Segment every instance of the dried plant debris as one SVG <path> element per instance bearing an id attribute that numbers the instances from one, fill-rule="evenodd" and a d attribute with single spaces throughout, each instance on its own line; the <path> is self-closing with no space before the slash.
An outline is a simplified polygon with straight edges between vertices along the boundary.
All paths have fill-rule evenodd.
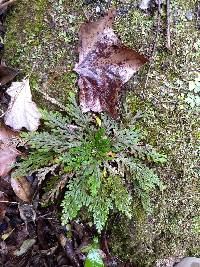
<path id="1" fill-rule="evenodd" d="M 0 0 L 0 10 L 3 9 L 7 8 L 7 7 L 12 4 L 17 0 Z"/>
<path id="2" fill-rule="evenodd" d="M 0 66 L 0 86 L 2 86 L 12 81 L 18 73 L 18 70 L 8 67 L 1 65 Z"/>
<path id="3" fill-rule="evenodd" d="M 10 126 L 11 127 L 16 131 L 20 131 L 23 127 L 30 131 L 34 131 L 38 129 L 40 118 L 40 114 L 35 103 L 32 101 L 32 97 L 29 83 L 29 79 L 25 79 L 21 82 L 13 82 L 10 88 L 7 89 L 7 94 L 11 96 L 11 101 L 9 104 L 9 106 L 4 118 L 5 124 Z"/>
<path id="4" fill-rule="evenodd" d="M 106 16 L 95 22 L 88 22 L 82 25 L 79 32 L 80 43 L 79 54 L 79 63 L 76 65 L 75 70 L 80 76 L 79 77 L 78 84 L 80 88 L 80 103 L 83 112 L 91 111 L 98 112 L 105 111 L 109 113 L 112 117 L 116 118 L 120 93 L 122 85 L 126 83 L 138 69 L 146 63 L 149 60 L 132 49 L 124 46 L 113 30 L 112 27 L 116 14 L 116 9 L 111 9 Z"/>
<path id="5" fill-rule="evenodd" d="M 31 202 L 33 195 L 32 184 L 28 181 L 29 180 L 25 178 L 27 177 L 20 177 L 16 179 L 15 179 L 11 177 L 11 185 L 13 189 L 13 190 L 18 197 L 20 199 L 25 202 Z"/>

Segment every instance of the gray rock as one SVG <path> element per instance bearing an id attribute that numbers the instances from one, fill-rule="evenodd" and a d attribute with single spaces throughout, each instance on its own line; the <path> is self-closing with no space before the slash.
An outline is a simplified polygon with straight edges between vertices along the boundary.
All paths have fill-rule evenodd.
<path id="1" fill-rule="evenodd" d="M 200 258 L 192 257 L 187 257 L 185 258 L 179 262 L 179 263 L 174 266 L 175 267 L 200 267 Z"/>

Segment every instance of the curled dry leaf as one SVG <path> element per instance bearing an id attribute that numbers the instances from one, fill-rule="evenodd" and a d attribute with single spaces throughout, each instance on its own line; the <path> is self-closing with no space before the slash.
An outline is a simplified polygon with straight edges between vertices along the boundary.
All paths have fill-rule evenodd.
<path id="1" fill-rule="evenodd" d="M 20 177 L 16 179 L 15 179 L 11 177 L 11 185 L 13 189 L 13 190 L 18 197 L 25 202 L 31 202 L 33 193 L 31 183 L 25 178 L 27 177 Z"/>
<path id="2" fill-rule="evenodd" d="M 4 66 L 1 65 L 0 68 L 0 86 L 2 86 L 12 81 L 18 73 L 18 70 L 8 67 Z"/>
<path id="3" fill-rule="evenodd" d="M 17 149 L 16 149 L 14 144 L 12 144 L 12 138 L 14 138 L 18 136 L 18 133 L 16 133 L 11 130 L 7 127 L 5 126 L 1 126 L 0 129 L 0 177 L 2 177 L 6 175 L 11 171 L 12 167 L 16 160 L 16 157 L 21 154 Z"/>
<path id="4" fill-rule="evenodd" d="M 12 96 L 11 97 L 11 101 L 10 103 L 7 111 L 4 118 L 5 123 L 11 127 L 15 130 L 18 131 L 24 127 L 30 131 L 36 131 L 39 125 L 39 121 L 41 116 L 37 108 L 36 104 L 32 101 L 32 97 L 29 83 L 29 79 L 26 79 L 21 82 L 13 82 L 10 88 L 6 91 L 8 95 Z"/>
<path id="5" fill-rule="evenodd" d="M 75 70 L 80 76 L 78 82 L 80 89 L 80 102 L 83 112 L 92 111 L 97 112 L 106 111 L 113 117 L 117 117 L 117 110 L 119 99 L 119 95 L 122 85 L 126 83 L 137 70 L 149 60 L 132 49 L 131 49 L 123 45 L 120 40 L 114 32 L 112 26 L 116 13 L 116 9 L 111 9 L 106 16 L 95 22 L 84 23 L 81 27 L 79 33 L 80 42 L 79 55 L 79 63 L 76 65 Z"/>

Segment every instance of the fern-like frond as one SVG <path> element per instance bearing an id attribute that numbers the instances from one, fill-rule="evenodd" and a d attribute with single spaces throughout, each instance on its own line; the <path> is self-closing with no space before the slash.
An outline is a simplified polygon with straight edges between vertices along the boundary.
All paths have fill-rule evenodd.
<path id="1" fill-rule="evenodd" d="M 22 135 L 22 139 L 30 149 L 30 155 L 16 164 L 16 169 L 13 175 L 15 177 L 23 176 L 35 173 L 38 177 L 40 184 L 48 174 L 49 180 L 47 183 L 46 192 L 43 198 L 43 202 L 53 201 L 65 187 L 65 195 L 61 205 L 63 209 L 62 218 L 63 224 L 67 224 L 71 220 L 77 217 L 79 212 L 83 207 L 88 213 L 89 218 L 93 218 L 93 221 L 99 231 L 101 231 L 105 225 L 111 211 L 118 211 L 130 218 L 132 213 L 132 203 L 135 198 L 140 199 L 142 207 L 149 213 L 151 205 L 150 192 L 157 188 L 162 188 L 162 184 L 153 169 L 149 168 L 149 163 L 163 163 L 166 159 L 165 155 L 157 153 L 153 148 L 144 142 L 142 133 L 133 126 L 129 127 L 125 127 L 122 123 L 114 121 L 104 114 L 99 117 L 89 114 L 83 114 L 77 104 L 74 94 L 70 94 L 68 103 L 66 106 L 67 114 L 63 115 L 57 112 L 49 112 L 45 110 L 42 113 L 45 127 L 45 131 L 41 132 L 36 132 Z"/>

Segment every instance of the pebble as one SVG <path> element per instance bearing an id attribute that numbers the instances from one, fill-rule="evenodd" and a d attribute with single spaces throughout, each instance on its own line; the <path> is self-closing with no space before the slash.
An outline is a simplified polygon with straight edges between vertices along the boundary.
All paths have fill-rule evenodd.
<path id="1" fill-rule="evenodd" d="M 191 21 L 193 18 L 193 13 L 191 11 L 187 11 L 185 15 L 186 19 L 189 21 Z"/>
<path id="2" fill-rule="evenodd" d="M 185 257 L 181 262 L 175 265 L 175 267 L 200 267 L 200 258 L 192 257 Z"/>
<path id="3" fill-rule="evenodd" d="M 101 9 L 98 5 L 96 8 L 96 13 L 100 13 L 101 11 Z"/>

